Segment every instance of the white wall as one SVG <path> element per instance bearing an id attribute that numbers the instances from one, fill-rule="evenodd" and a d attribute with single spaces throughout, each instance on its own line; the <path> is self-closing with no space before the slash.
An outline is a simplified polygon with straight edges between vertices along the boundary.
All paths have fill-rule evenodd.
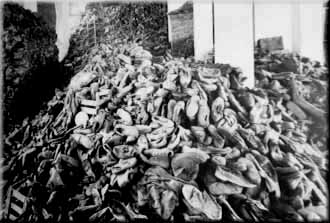
<path id="1" fill-rule="evenodd" d="M 206 1 L 195 0 L 193 5 L 194 15 L 194 54 L 196 60 L 205 60 L 208 58 L 208 54 L 213 52 L 213 27 L 212 4 L 212 0 L 204 0 Z"/>
<path id="2" fill-rule="evenodd" d="M 56 2 L 55 6 L 56 12 L 56 26 L 57 40 L 56 44 L 59 50 L 59 61 L 60 61 L 64 58 L 67 53 L 69 46 L 69 37 L 70 39 L 69 33 L 69 29 L 70 23 L 68 22 L 69 12 L 69 2 L 65 2 L 64 1 L 60 2 Z"/>
<path id="3" fill-rule="evenodd" d="M 325 62 L 323 44 L 324 27 L 325 11 L 321 3 L 305 3 L 300 5 L 300 9 L 301 19 L 300 23 L 301 27 L 301 54 L 304 56 L 310 57 L 311 59 L 320 61 L 321 62 Z"/>
<path id="4" fill-rule="evenodd" d="M 255 3 L 255 39 L 256 41 L 261 38 L 271 37 L 278 36 L 282 36 L 283 40 L 284 48 L 292 51 L 292 15 L 291 4 L 275 3 Z"/>
<path id="5" fill-rule="evenodd" d="M 270 37 L 282 34 L 285 48 L 291 50 L 298 52 L 305 56 L 324 62 L 323 43 L 324 21 L 324 9 L 322 6 L 325 0 L 297 0 L 293 1 L 285 0 L 278 1 L 272 0 L 255 0 L 255 40 L 265 37 Z M 228 0 L 215 0 L 215 26 L 217 27 L 215 31 L 215 58 L 217 62 L 228 62 L 241 67 L 245 70 L 247 75 L 252 72 L 251 65 L 247 65 L 254 62 L 250 57 L 254 50 L 251 47 L 252 15 L 251 0 L 237 0 L 232 3 Z M 68 49 L 69 39 L 74 30 L 79 24 L 81 14 L 84 10 L 87 1 L 55 1 L 57 17 L 56 30 L 58 37 L 57 45 L 60 51 L 60 60 L 64 57 Z M 211 0 L 194 0 L 194 19 L 195 53 L 196 59 L 203 59 L 213 44 L 212 34 L 212 11 Z M 174 10 L 182 6 L 185 0 L 168 0 L 168 11 Z M 37 1 L 25 1 L 20 3 L 25 8 L 35 12 L 37 11 Z M 169 39 L 171 38 L 170 29 L 169 30 Z M 250 54 L 247 50 L 251 50 Z"/>
<path id="6" fill-rule="evenodd" d="M 81 16 L 87 3 L 86 2 L 72 1 L 59 1 L 55 3 L 56 11 L 56 32 L 58 36 L 57 41 L 57 46 L 59 50 L 59 61 L 61 61 L 66 55 L 68 51 L 69 47 L 69 41 L 71 36 L 79 25 Z"/>
<path id="7" fill-rule="evenodd" d="M 284 1 L 275 2 L 268 0 L 263 1 L 259 0 L 256 0 L 255 7 L 255 39 L 276 36 L 283 36 L 284 48 L 298 53 L 302 55 L 321 62 L 324 62 L 323 43 L 324 27 L 325 11 L 323 7 L 323 0 L 306 0 Z"/>
<path id="8" fill-rule="evenodd" d="M 230 3 L 221 1 L 219 2 L 215 2 L 214 8 L 215 26 L 215 62 L 224 63 L 228 63 L 233 66 L 240 67 L 247 78 L 246 85 L 248 87 L 254 86 L 254 58 L 253 27 L 253 19 L 252 2 L 240 3 Z"/>

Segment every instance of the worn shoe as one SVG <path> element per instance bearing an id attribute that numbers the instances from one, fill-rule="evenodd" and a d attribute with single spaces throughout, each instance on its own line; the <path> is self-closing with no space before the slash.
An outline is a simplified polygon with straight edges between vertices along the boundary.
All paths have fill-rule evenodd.
<path id="1" fill-rule="evenodd" d="M 190 152 L 185 152 L 176 154 L 172 159 L 171 164 L 172 169 L 174 174 L 174 176 L 178 177 L 186 181 L 191 181 L 196 179 L 199 171 L 199 164 L 205 162 L 206 160 L 202 155 L 202 154 L 192 151 Z M 208 157 L 207 153 L 204 155 Z M 203 153 L 202 151 L 199 152 Z"/>
<path id="2" fill-rule="evenodd" d="M 131 168 L 135 166 L 137 162 L 137 158 L 133 157 L 132 158 L 122 159 L 120 159 L 118 163 L 115 165 L 111 167 L 111 169 L 112 173 L 116 174 L 121 172 L 127 169 Z"/>
<path id="3" fill-rule="evenodd" d="M 200 100 L 199 103 L 199 107 L 198 114 L 197 119 L 198 117 L 198 122 L 199 126 L 204 127 L 208 127 L 210 123 L 210 110 L 206 100 Z"/>
<path id="4" fill-rule="evenodd" d="M 221 206 L 214 201 L 208 194 L 206 191 L 202 192 L 195 187 L 191 185 L 184 185 L 182 189 L 183 201 L 189 210 L 189 214 L 196 215 L 203 214 L 208 218 L 211 220 L 220 220 L 222 217 L 222 210 Z"/>

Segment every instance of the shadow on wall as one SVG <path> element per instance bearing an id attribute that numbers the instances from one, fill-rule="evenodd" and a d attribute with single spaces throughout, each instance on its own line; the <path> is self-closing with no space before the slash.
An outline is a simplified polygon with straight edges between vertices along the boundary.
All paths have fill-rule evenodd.
<path id="1" fill-rule="evenodd" d="M 37 12 L 39 16 L 41 16 L 44 21 L 48 24 L 51 29 L 55 30 L 56 28 L 56 16 L 55 3 L 51 2 L 38 2 L 37 5 Z"/>
<path id="2" fill-rule="evenodd" d="M 26 2 L 14 4 L 14 3 L 4 5 L 3 11 L 4 25 L 3 41 L 4 51 L 4 82 L 3 125 L 5 134 L 10 131 L 26 117 L 31 117 L 39 113 L 42 108 L 44 108 L 45 102 L 49 101 L 54 94 L 55 88 L 63 88 L 63 81 L 67 72 L 60 61 L 67 53 L 69 46 L 69 39 L 75 27 L 79 24 L 81 15 L 84 9 L 86 3 L 81 3 L 62 1 L 57 2 Z M 13 28 L 15 32 L 8 31 Z"/>
<path id="3" fill-rule="evenodd" d="M 16 124 L 20 124 L 25 117 L 35 115 L 40 111 L 43 102 L 47 101 L 53 94 L 56 87 L 61 83 L 62 75 L 58 61 L 58 50 L 55 44 L 56 40 L 56 35 L 55 31 L 50 24 L 54 24 L 54 17 L 50 16 L 47 24 L 40 14 L 26 10 L 17 4 L 11 3 L 6 3 L 3 8 L 3 32 L 2 36 L 3 46 L 3 62 L 4 74 L 3 79 L 4 83 L 3 87 L 4 93 L 3 113 L 4 129 L 5 133 L 10 131 Z M 54 11 L 54 7 L 50 6 L 45 7 L 42 5 L 45 14 L 47 10 Z"/>

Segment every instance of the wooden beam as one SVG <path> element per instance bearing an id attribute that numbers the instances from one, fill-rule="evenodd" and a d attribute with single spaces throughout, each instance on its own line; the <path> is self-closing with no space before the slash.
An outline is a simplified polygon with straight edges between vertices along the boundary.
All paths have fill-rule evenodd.
<path id="1" fill-rule="evenodd" d="M 253 31 L 253 12 L 252 1 L 245 1 L 232 3 L 225 1 L 215 1 L 214 9 L 215 35 L 215 62 L 222 63 L 228 63 L 233 66 L 240 67 L 247 78 L 246 86 L 252 88 L 255 82 L 254 75 L 254 54 Z"/>

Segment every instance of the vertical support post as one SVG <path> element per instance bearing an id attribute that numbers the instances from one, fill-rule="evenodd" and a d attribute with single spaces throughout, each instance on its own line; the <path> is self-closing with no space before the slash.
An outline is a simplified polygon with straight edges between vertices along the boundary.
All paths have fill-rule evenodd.
<path id="1" fill-rule="evenodd" d="M 193 5 L 194 32 L 194 55 L 196 60 L 201 60 L 203 61 L 209 58 L 209 54 L 212 53 L 213 47 L 213 25 L 212 4 L 212 0 L 208 0 L 202 1 L 198 0 L 194 0 Z"/>
<path id="2" fill-rule="evenodd" d="M 247 87 L 251 88 L 255 85 L 254 70 L 254 54 L 253 31 L 253 16 L 252 1 L 247 1 L 231 3 L 227 1 L 215 1 L 214 9 L 215 35 L 215 62 L 222 63 L 228 63 L 234 66 L 240 67 L 247 78 L 245 83 Z"/>

